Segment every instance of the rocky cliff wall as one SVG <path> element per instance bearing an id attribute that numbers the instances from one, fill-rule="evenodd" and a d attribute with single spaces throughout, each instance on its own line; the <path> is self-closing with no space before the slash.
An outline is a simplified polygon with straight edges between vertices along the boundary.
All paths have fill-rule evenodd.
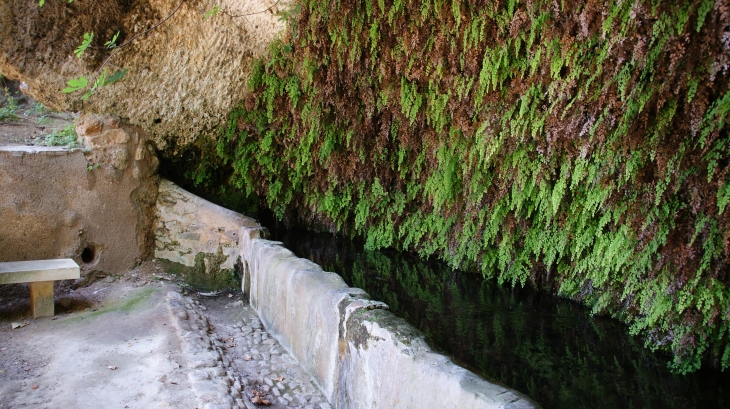
<path id="1" fill-rule="evenodd" d="M 178 148 L 190 144 L 200 135 L 216 135 L 216 127 L 226 123 L 227 115 L 244 96 L 247 88 L 238 85 L 247 82 L 253 59 L 265 55 L 269 44 L 285 26 L 275 14 L 287 6 L 289 1 L 278 2 L 263 0 L 156 0 L 140 2 L 116 1 L 95 2 L 47 0 L 41 8 L 37 1 L 1 0 L 0 5 L 0 74 L 24 82 L 28 85 L 27 93 L 48 107 L 56 109 L 113 114 L 141 127 L 161 150 L 173 152 Z M 83 75 L 93 81 L 93 75 L 111 53 L 103 44 L 119 32 L 118 45 L 145 31 L 175 12 L 168 21 L 124 47 L 109 63 L 108 70 L 129 69 L 123 81 L 102 89 L 90 99 L 81 102 L 82 91 L 72 94 L 60 93 L 68 80 Z M 81 59 L 74 57 L 74 51 L 82 42 L 84 33 L 92 33 L 95 38 Z M 205 13 L 218 5 L 220 13 L 204 20 Z"/>
<path id="2" fill-rule="evenodd" d="M 535 0 L 496 2 L 447 0 L 434 2 L 301 0 L 301 11 L 268 57 L 256 63 L 249 85 L 254 91 L 232 113 L 225 131 L 184 163 L 189 182 L 214 191 L 222 185 L 256 195 L 283 221 L 364 237 L 369 248 L 391 247 L 440 257 L 454 267 L 479 272 L 509 285 L 533 285 L 585 304 L 593 313 L 622 319 L 651 346 L 673 354 L 672 367 L 681 372 L 697 370 L 703 357 L 708 365 L 730 368 L 730 154 L 730 9 L 726 1 L 653 1 Z"/>

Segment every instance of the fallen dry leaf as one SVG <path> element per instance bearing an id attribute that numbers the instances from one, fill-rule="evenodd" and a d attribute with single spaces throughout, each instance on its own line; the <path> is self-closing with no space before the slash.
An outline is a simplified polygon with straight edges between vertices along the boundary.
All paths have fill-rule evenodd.
<path id="1" fill-rule="evenodd" d="M 234 296 L 232 294 L 228 294 L 228 298 L 232 298 Z"/>
<path id="2" fill-rule="evenodd" d="M 28 325 L 28 322 L 24 322 L 20 323 L 16 322 L 11 324 L 12 329 L 16 329 L 24 327 Z"/>
<path id="3" fill-rule="evenodd" d="M 260 398 L 258 395 L 255 395 L 255 396 L 251 398 L 251 402 L 257 405 L 262 405 L 267 406 L 271 405 L 271 402 L 269 400 Z"/>
<path id="4" fill-rule="evenodd" d="M 281 377 L 273 379 L 278 382 L 282 382 L 285 378 L 283 376 Z"/>
<path id="5" fill-rule="evenodd" d="M 245 361 L 249 361 L 252 360 L 252 357 L 247 355 L 248 356 L 244 356 L 243 358 Z"/>
<path id="6" fill-rule="evenodd" d="M 108 366 L 107 368 L 111 370 L 115 370 L 118 368 L 115 366 Z"/>
<path id="7" fill-rule="evenodd" d="M 39 388 L 39 385 L 35 384 L 34 383 L 31 387 L 33 390 L 34 388 L 34 390 Z"/>

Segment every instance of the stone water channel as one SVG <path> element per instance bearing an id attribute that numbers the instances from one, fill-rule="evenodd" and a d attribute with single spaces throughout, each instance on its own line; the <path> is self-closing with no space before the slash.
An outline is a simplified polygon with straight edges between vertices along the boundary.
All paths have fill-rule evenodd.
<path id="1" fill-rule="evenodd" d="M 281 241 L 297 255 L 321 265 L 325 271 L 334 271 L 341 275 L 350 286 L 362 288 L 375 299 L 387 303 L 393 312 L 422 331 L 434 349 L 452 357 L 455 361 L 489 380 L 523 392 L 546 408 L 730 408 L 730 374 L 708 369 L 684 376 L 672 374 L 666 367 L 668 357 L 653 353 L 644 348 L 640 339 L 629 335 L 626 326 L 612 319 L 592 316 L 578 305 L 529 288 L 511 288 L 509 284 L 499 285 L 494 280 L 484 280 L 481 276 L 452 270 L 443 264 L 392 251 L 365 251 L 361 243 L 329 234 L 274 229 L 270 229 L 274 240 Z"/>

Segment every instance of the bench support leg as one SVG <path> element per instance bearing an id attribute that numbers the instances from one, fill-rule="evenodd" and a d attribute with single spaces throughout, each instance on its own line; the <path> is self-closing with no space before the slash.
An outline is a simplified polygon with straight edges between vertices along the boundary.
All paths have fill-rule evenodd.
<path id="1" fill-rule="evenodd" d="M 33 282 L 29 283 L 30 287 L 30 296 L 31 310 L 34 318 L 49 316 L 54 316 L 54 281 L 43 281 L 41 282 Z"/>

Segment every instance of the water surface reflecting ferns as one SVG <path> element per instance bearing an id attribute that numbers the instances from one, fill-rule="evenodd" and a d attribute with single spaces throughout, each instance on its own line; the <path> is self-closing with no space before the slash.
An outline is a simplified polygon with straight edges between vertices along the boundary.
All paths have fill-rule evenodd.
<path id="1" fill-rule="evenodd" d="M 274 231 L 274 236 L 301 257 L 305 257 L 342 276 L 349 285 L 365 289 L 373 298 L 387 303 L 393 312 L 422 331 L 433 348 L 453 357 L 455 361 L 492 381 L 506 385 L 525 393 L 547 408 L 701 408 L 730 407 L 729 376 L 718 371 L 704 370 L 685 376 L 671 374 L 666 367 L 667 357 L 650 353 L 636 337 L 631 337 L 625 326 L 612 319 L 591 316 L 578 305 L 529 288 L 511 288 L 475 275 L 452 270 L 440 262 L 422 260 L 407 254 L 391 251 L 367 251 L 356 242 L 326 234 Z"/>

